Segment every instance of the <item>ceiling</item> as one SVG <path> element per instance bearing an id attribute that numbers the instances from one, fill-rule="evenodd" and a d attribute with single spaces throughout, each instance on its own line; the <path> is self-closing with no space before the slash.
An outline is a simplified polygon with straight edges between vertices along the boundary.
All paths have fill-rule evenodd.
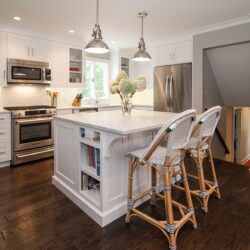
<path id="1" fill-rule="evenodd" d="M 207 54 L 221 95 L 226 106 L 250 106 L 250 96 L 249 98 L 250 90 L 250 42 L 247 43 L 239 44 L 217 48 L 207 50 Z"/>
<path id="2" fill-rule="evenodd" d="M 186 33 L 203 27 L 226 21 L 243 17 L 250 16 L 250 0 L 189 0 L 187 1 L 179 0 L 100 0 L 100 22 L 103 33 L 104 40 L 111 46 L 111 41 L 116 41 L 116 46 L 124 48 L 129 48 L 137 46 L 140 34 L 140 21 L 136 14 L 143 10 L 148 12 L 148 16 L 144 22 L 144 36 L 147 46 L 153 46 L 161 41 L 165 41 L 170 37 L 177 36 L 182 33 Z M 84 39 L 85 41 L 89 40 L 95 23 L 95 17 L 96 1 L 90 0 L 0 0 L 0 21 L 14 23 L 23 27 L 38 29 L 40 31 L 51 32 Z M 19 22 L 12 20 L 13 16 L 19 16 L 23 19 Z M 71 35 L 68 32 L 69 28 L 75 30 L 75 34 Z"/>

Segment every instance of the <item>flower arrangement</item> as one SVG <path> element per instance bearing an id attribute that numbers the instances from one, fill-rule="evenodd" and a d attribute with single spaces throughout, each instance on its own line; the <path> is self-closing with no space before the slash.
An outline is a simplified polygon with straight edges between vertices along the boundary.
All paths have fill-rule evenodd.
<path id="1" fill-rule="evenodd" d="M 146 81 L 145 77 L 141 75 L 137 79 L 132 81 L 128 79 L 128 76 L 125 71 L 120 71 L 117 76 L 115 80 L 110 81 L 110 92 L 113 94 L 119 94 L 120 98 L 121 98 L 122 108 L 123 115 L 129 115 L 130 117 L 132 105 L 132 99 L 133 95 L 137 92 L 143 91 L 146 87 Z"/>
<path id="2" fill-rule="evenodd" d="M 56 108 L 57 104 L 57 97 L 58 97 L 60 93 L 58 91 L 46 90 L 45 92 L 51 99 L 51 106 L 55 106 Z"/>

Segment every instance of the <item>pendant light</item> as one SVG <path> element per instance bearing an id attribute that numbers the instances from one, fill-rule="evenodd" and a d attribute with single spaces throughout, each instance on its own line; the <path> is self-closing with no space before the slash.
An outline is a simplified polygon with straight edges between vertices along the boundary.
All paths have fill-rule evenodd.
<path id="1" fill-rule="evenodd" d="M 141 39 L 140 37 L 138 48 L 139 50 L 135 53 L 133 58 L 131 59 L 134 61 L 148 62 L 149 61 L 152 59 L 148 52 L 146 52 L 145 41 L 144 43 L 143 32 L 143 18 L 144 18 L 149 14 L 145 12 L 139 12 L 138 15 L 139 18 L 141 18 Z"/>
<path id="2" fill-rule="evenodd" d="M 92 40 L 86 45 L 85 50 L 86 52 L 91 53 L 108 53 L 109 51 L 109 49 L 107 45 L 103 40 L 102 42 L 102 32 L 100 28 L 99 21 L 99 0 L 97 0 L 96 11 L 96 21 L 95 26 L 93 30 L 93 35 L 92 33 L 93 40 Z"/>

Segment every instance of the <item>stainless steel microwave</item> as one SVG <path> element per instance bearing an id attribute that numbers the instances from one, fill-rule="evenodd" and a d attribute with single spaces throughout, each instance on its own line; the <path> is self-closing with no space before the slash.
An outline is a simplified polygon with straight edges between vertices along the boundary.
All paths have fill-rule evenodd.
<path id="1" fill-rule="evenodd" d="M 51 71 L 50 66 L 48 62 L 43 62 L 26 60 L 14 59 L 9 59 L 11 58 L 7 59 L 7 80 L 8 84 L 14 83 L 17 84 L 34 84 L 49 85 L 51 82 Z"/>

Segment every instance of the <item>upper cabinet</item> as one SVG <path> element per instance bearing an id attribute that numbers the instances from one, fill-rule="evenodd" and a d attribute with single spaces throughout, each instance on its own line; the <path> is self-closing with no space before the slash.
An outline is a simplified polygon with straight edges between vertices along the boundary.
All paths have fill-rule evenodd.
<path id="1" fill-rule="evenodd" d="M 4 32 L 0 32 L 0 86 L 7 86 L 7 79 L 6 81 L 7 76 L 6 67 L 7 67 L 6 62 L 7 55 L 6 54 L 6 33 Z"/>
<path id="2" fill-rule="evenodd" d="M 186 42 L 182 42 L 174 44 L 167 46 L 161 47 L 157 49 L 158 58 L 158 62 L 157 65 L 159 66 L 163 65 L 167 65 L 183 63 L 192 62 L 192 41 L 184 41 Z"/>
<path id="3" fill-rule="evenodd" d="M 10 58 L 22 59 L 29 60 L 42 61 L 46 61 L 46 62 L 50 61 L 50 43 L 48 40 L 35 38 L 30 37 L 22 35 L 10 33 L 8 33 L 7 36 L 7 57 Z"/>
<path id="4" fill-rule="evenodd" d="M 83 48 L 68 45 L 62 43 L 52 42 L 51 47 L 51 62 L 52 82 L 51 87 L 82 87 L 84 79 L 84 72 L 85 58 Z"/>

